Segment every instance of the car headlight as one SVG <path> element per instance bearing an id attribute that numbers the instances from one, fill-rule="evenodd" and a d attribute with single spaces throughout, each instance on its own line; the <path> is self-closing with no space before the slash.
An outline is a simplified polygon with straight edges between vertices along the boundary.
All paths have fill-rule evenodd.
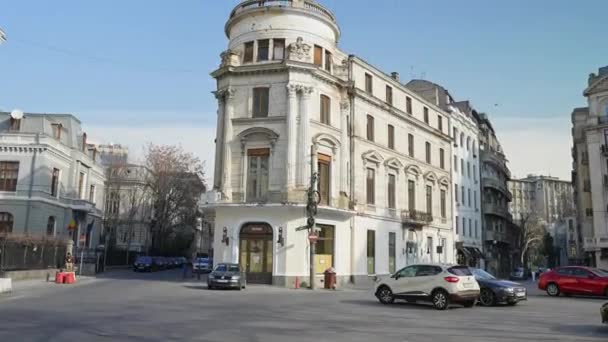
<path id="1" fill-rule="evenodd" d="M 514 288 L 505 288 L 504 291 L 510 293 L 514 293 Z"/>
<path id="2" fill-rule="evenodd" d="M 240 278 L 240 276 L 232 276 L 231 279 L 234 280 L 239 280 Z"/>
<path id="3" fill-rule="evenodd" d="M 210 279 L 214 279 L 215 277 L 213 274 L 209 274 L 208 278 Z"/>

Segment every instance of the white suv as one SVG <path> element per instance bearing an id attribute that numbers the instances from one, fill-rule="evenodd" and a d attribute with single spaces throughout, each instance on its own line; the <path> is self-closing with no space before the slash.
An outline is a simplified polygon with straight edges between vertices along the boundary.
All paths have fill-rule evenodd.
<path id="1" fill-rule="evenodd" d="M 391 304 L 396 299 L 403 299 L 411 303 L 418 301 L 430 301 L 437 310 L 446 310 L 451 303 L 461 304 L 467 307 L 473 307 L 480 295 L 480 287 L 468 267 L 464 266 L 440 264 L 419 264 L 405 267 L 392 275 L 377 279 L 375 287 L 375 295 L 382 304 Z"/>

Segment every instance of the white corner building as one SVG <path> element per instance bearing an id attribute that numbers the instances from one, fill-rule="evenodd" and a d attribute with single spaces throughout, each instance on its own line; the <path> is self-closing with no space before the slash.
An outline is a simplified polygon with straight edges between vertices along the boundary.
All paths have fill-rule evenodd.
<path id="1" fill-rule="evenodd" d="M 387 274 L 414 262 L 453 262 L 452 205 L 450 114 L 402 85 L 397 73 L 387 74 L 360 58 L 341 51 L 337 45 L 341 34 L 335 16 L 316 1 L 308 0 L 280 1 L 276 0 L 240 2 L 230 15 L 224 29 L 230 43 L 221 56 L 221 66 L 211 74 L 217 81 L 218 116 L 214 181 L 215 194 L 208 197 L 204 209 L 215 211 L 214 262 L 239 262 L 248 274 L 248 281 L 290 287 L 307 280 L 309 275 L 309 243 L 307 230 L 297 230 L 306 225 L 306 191 L 310 184 L 311 172 L 318 172 L 321 201 L 316 219 L 320 239 L 317 243 L 314 268 L 320 282 L 324 271 L 332 266 L 337 273 L 338 285 L 370 282 L 374 275 Z"/>

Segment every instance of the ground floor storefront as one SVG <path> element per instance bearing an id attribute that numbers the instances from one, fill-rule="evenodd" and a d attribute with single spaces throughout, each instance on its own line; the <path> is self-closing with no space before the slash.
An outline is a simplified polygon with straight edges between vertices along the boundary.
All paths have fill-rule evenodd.
<path id="1" fill-rule="evenodd" d="M 375 276 L 390 274 L 407 265 L 420 262 L 454 262 L 453 241 L 449 230 L 439 229 L 431 225 L 422 227 L 405 227 L 400 219 L 364 215 L 352 211 L 321 207 L 316 218 L 318 239 L 315 245 L 314 266 L 316 287 L 323 287 L 323 273 L 330 268 L 336 272 L 337 287 L 352 284 L 371 284 Z M 230 206 L 214 208 L 214 263 L 225 262 L 239 263 L 247 275 L 248 282 L 267 284 L 286 287 L 308 286 L 310 271 L 310 250 L 309 231 L 305 228 L 306 222 L 305 207 L 296 205 Z"/>

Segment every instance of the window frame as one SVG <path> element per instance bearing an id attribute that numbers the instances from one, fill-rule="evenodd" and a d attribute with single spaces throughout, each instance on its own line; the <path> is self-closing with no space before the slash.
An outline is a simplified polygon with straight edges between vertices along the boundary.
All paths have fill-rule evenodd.
<path id="1" fill-rule="evenodd" d="M 374 132 L 375 128 L 375 120 L 373 116 L 369 114 L 367 115 L 366 128 L 366 136 L 368 141 L 374 142 L 375 140 L 375 136 Z"/>
<path id="2" fill-rule="evenodd" d="M 447 219 L 447 191 L 444 189 L 440 189 L 440 206 L 441 218 L 443 219 Z"/>
<path id="3" fill-rule="evenodd" d="M 432 155 L 431 157 L 432 152 L 431 149 L 432 151 L 431 143 L 427 141 L 425 144 L 425 159 L 426 163 L 431 164 L 432 164 Z"/>
<path id="4" fill-rule="evenodd" d="M 20 161 L 4 160 L 0 162 L 0 192 L 16 192 L 19 178 Z"/>
<path id="5" fill-rule="evenodd" d="M 375 174 L 376 170 L 373 168 L 368 168 L 370 167 L 366 168 L 366 204 L 369 205 L 375 205 L 376 201 L 375 188 L 376 179 Z"/>
<path id="6" fill-rule="evenodd" d="M 12 213 L 8 212 L 0 212 L 0 233 L 12 233 L 12 232 L 14 228 L 14 216 Z"/>
<path id="7" fill-rule="evenodd" d="M 406 96 L 406 112 L 411 115 L 413 114 L 412 105 L 412 98 L 408 96 Z"/>
<path id="8" fill-rule="evenodd" d="M 387 195 L 388 193 L 387 205 L 389 209 L 396 209 L 396 175 L 394 174 L 389 173 L 388 175 L 387 186 Z"/>
<path id="9" fill-rule="evenodd" d="M 367 232 L 367 254 L 366 252 L 367 258 L 367 274 L 372 275 L 376 274 L 376 269 L 375 265 L 376 257 L 375 259 L 376 254 L 376 250 L 375 246 L 376 242 L 376 231 L 368 229 Z"/>
<path id="10" fill-rule="evenodd" d="M 269 117 L 269 109 L 270 100 L 269 102 L 270 94 L 270 87 L 254 87 L 252 90 L 252 98 L 253 96 L 252 105 L 252 118 L 265 118 Z"/>
<path id="11" fill-rule="evenodd" d="M 247 149 L 247 170 L 246 179 L 245 198 L 246 202 L 257 202 L 265 200 L 269 191 L 270 167 L 270 149 L 268 148 Z M 263 158 L 267 159 L 266 163 L 267 167 L 266 174 L 266 183 L 264 187 Z M 252 158 L 255 158 L 256 163 L 255 177 L 253 177 L 251 168 L 252 162 Z M 252 182 L 255 178 L 255 189 L 252 189 Z"/>
<path id="12" fill-rule="evenodd" d="M 286 40 L 282 38 L 276 38 L 278 39 L 273 39 L 272 56 L 272 60 L 279 61 L 284 60 L 286 56 L 285 51 L 286 53 Z M 277 58 L 277 51 L 278 53 L 279 51 L 282 56 L 281 58 Z M 276 50 L 279 49 L 281 50 Z"/>
<path id="13" fill-rule="evenodd" d="M 317 189 L 319 192 L 319 204 L 323 204 L 329 206 L 331 203 L 331 174 L 332 158 L 331 156 L 319 153 L 317 156 L 317 169 L 319 177 L 317 184 Z M 322 167 L 327 170 L 327 177 L 325 186 L 322 185 L 324 177 L 321 169 Z M 326 196 L 324 198 L 323 193 L 326 192 Z M 322 188 L 325 187 L 325 189 Z"/>
<path id="14" fill-rule="evenodd" d="M 250 42 L 245 42 L 244 45 L 243 64 L 249 63 L 253 63 L 254 62 L 255 48 L 255 41 L 248 41 Z"/>
<path id="15" fill-rule="evenodd" d="M 369 73 L 365 73 L 365 91 L 368 93 L 373 95 L 373 75 L 372 75 Z"/>
<path id="16" fill-rule="evenodd" d="M 430 125 L 429 111 L 428 107 L 424 106 L 423 109 L 423 114 L 424 122 L 428 125 Z"/>
<path id="17" fill-rule="evenodd" d="M 313 64 L 318 67 L 323 67 L 323 60 L 324 56 L 323 52 L 324 48 L 318 45 L 314 45 L 313 58 Z"/>
<path id="18" fill-rule="evenodd" d="M 324 70 L 330 73 L 331 73 L 332 69 L 332 53 L 326 49 L 324 51 Z"/>
<path id="19" fill-rule="evenodd" d="M 426 185 L 426 195 L 425 193 L 426 201 L 426 214 L 430 215 L 428 216 L 433 216 L 433 189 L 432 185 Z"/>
<path id="20" fill-rule="evenodd" d="M 46 235 L 49 236 L 55 236 L 56 230 L 56 218 L 53 216 L 49 216 L 47 220 Z"/>
<path id="21" fill-rule="evenodd" d="M 393 125 L 389 124 L 388 123 L 387 130 L 388 131 L 387 134 L 388 138 L 387 145 L 389 149 L 395 149 L 395 128 Z"/>
<path id="22" fill-rule="evenodd" d="M 393 88 L 389 85 L 387 83 L 386 87 L 386 91 L 385 98 L 386 103 L 387 103 L 392 106 L 393 104 Z"/>
<path id="23" fill-rule="evenodd" d="M 257 60 L 258 62 L 262 62 L 269 61 L 271 56 L 270 55 L 270 39 L 261 39 L 257 41 Z M 264 50 L 265 52 L 265 58 L 261 58 L 264 56 Z"/>
<path id="24" fill-rule="evenodd" d="M 413 180 L 409 179 L 407 182 L 407 195 L 408 201 L 407 206 L 408 204 L 408 210 L 411 212 L 416 210 L 416 182 Z"/>
<path id="25" fill-rule="evenodd" d="M 412 158 L 415 158 L 415 148 L 414 135 L 410 133 L 408 133 L 408 156 Z"/>
<path id="26" fill-rule="evenodd" d="M 321 94 L 320 97 L 320 122 L 327 125 L 331 125 L 331 99 L 328 95 Z"/>
<path id="27" fill-rule="evenodd" d="M 439 149 L 439 154 L 440 168 L 445 170 L 445 150 L 442 148 Z"/>

